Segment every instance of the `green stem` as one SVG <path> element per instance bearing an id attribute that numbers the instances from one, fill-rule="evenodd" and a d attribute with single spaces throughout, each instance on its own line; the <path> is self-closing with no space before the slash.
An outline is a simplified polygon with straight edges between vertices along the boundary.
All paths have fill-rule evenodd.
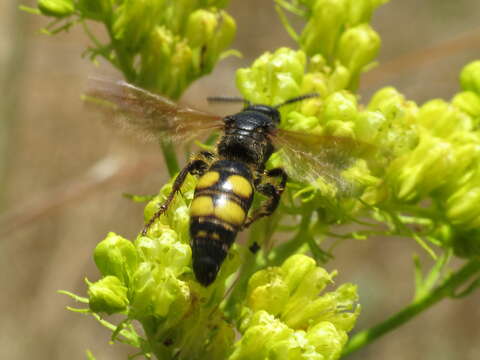
<path id="1" fill-rule="evenodd" d="M 456 272 L 452 273 L 449 277 L 445 279 L 443 283 L 434 290 L 417 299 L 411 304 L 399 312 L 383 322 L 367 330 L 361 332 L 352 337 L 344 349 L 343 356 L 348 355 L 372 342 L 378 338 L 402 325 L 422 312 L 426 310 L 443 299 L 452 296 L 456 290 L 470 280 L 472 276 L 480 272 L 480 259 L 472 259 Z"/>
<path id="2" fill-rule="evenodd" d="M 179 166 L 177 158 L 174 147 L 171 143 L 163 142 L 161 142 L 162 153 L 163 153 L 164 158 L 170 177 L 172 177 L 177 173 L 180 171 Z"/>
<path id="3" fill-rule="evenodd" d="M 132 65 L 131 57 L 127 55 L 121 44 L 116 40 L 113 32 L 112 27 L 111 19 L 110 19 L 104 23 L 109 35 L 111 41 L 111 45 L 115 53 L 115 57 L 108 60 L 122 72 L 126 80 L 131 83 L 135 85 L 136 79 L 136 74 L 135 70 Z"/>
<path id="4" fill-rule="evenodd" d="M 131 61 L 126 53 L 118 43 L 118 41 L 112 40 L 113 49 L 115 50 L 116 58 L 116 64 L 117 66 L 123 74 L 126 80 L 131 83 L 136 84 L 136 75 L 135 71 L 132 66 Z M 113 34 L 111 38 L 113 39 Z"/>

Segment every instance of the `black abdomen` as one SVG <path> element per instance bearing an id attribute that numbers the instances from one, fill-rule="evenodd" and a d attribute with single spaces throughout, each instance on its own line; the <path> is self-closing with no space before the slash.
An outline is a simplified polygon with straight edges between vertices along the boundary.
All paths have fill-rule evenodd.
<path id="1" fill-rule="evenodd" d="M 238 232 L 244 223 L 253 198 L 252 174 L 248 167 L 240 162 L 225 160 L 221 160 L 212 164 L 210 168 L 199 180 L 195 191 L 195 195 L 190 208 L 190 227 L 193 267 L 197 280 L 206 287 L 213 282 Z"/>

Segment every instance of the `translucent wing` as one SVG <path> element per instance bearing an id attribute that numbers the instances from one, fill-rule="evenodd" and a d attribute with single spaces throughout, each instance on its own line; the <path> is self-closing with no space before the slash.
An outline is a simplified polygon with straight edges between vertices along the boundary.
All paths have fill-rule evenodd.
<path id="1" fill-rule="evenodd" d="M 327 183 L 335 186 L 337 194 L 341 196 L 346 196 L 353 195 L 357 187 L 356 180 L 351 177 L 344 176 L 344 172 L 356 165 L 358 160 L 362 159 L 367 161 L 367 163 L 372 163 L 375 156 L 376 150 L 375 146 L 344 137 L 314 135 L 281 129 L 278 129 L 276 133 L 272 136 L 272 141 L 276 148 L 281 149 L 282 157 L 285 163 L 285 169 L 290 178 L 297 181 L 305 183 L 313 183 L 317 182 L 319 178 Z"/>
<path id="2" fill-rule="evenodd" d="M 106 113 L 106 120 L 115 126 L 141 136 L 145 140 L 150 141 L 167 140 L 175 142 L 186 142 L 194 138 L 203 136 L 212 131 L 223 127 L 223 122 L 221 117 L 192 109 L 188 107 L 180 105 L 165 97 L 148 91 L 123 81 L 112 81 L 95 79 L 92 86 L 87 92 L 84 98 L 88 105 Z"/>

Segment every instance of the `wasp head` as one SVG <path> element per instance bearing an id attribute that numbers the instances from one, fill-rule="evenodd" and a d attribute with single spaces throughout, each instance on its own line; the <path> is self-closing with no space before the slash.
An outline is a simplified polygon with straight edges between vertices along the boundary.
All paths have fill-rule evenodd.
<path id="1" fill-rule="evenodd" d="M 248 106 L 243 110 L 244 112 L 249 111 L 257 112 L 266 116 L 271 120 L 270 122 L 276 126 L 280 123 L 280 114 L 277 108 L 271 106 L 258 104 L 254 104 L 256 105 L 250 105 Z"/>

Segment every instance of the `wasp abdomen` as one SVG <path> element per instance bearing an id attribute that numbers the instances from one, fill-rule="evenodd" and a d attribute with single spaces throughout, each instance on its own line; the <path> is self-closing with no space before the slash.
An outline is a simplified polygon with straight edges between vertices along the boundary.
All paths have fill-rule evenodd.
<path id="1" fill-rule="evenodd" d="M 244 223 L 253 198 L 252 174 L 248 167 L 237 161 L 221 160 L 212 164 L 208 171 L 199 179 L 190 209 L 190 233 L 192 241 L 192 253 L 193 267 L 197 280 L 205 286 L 213 282 L 238 232 Z"/>

